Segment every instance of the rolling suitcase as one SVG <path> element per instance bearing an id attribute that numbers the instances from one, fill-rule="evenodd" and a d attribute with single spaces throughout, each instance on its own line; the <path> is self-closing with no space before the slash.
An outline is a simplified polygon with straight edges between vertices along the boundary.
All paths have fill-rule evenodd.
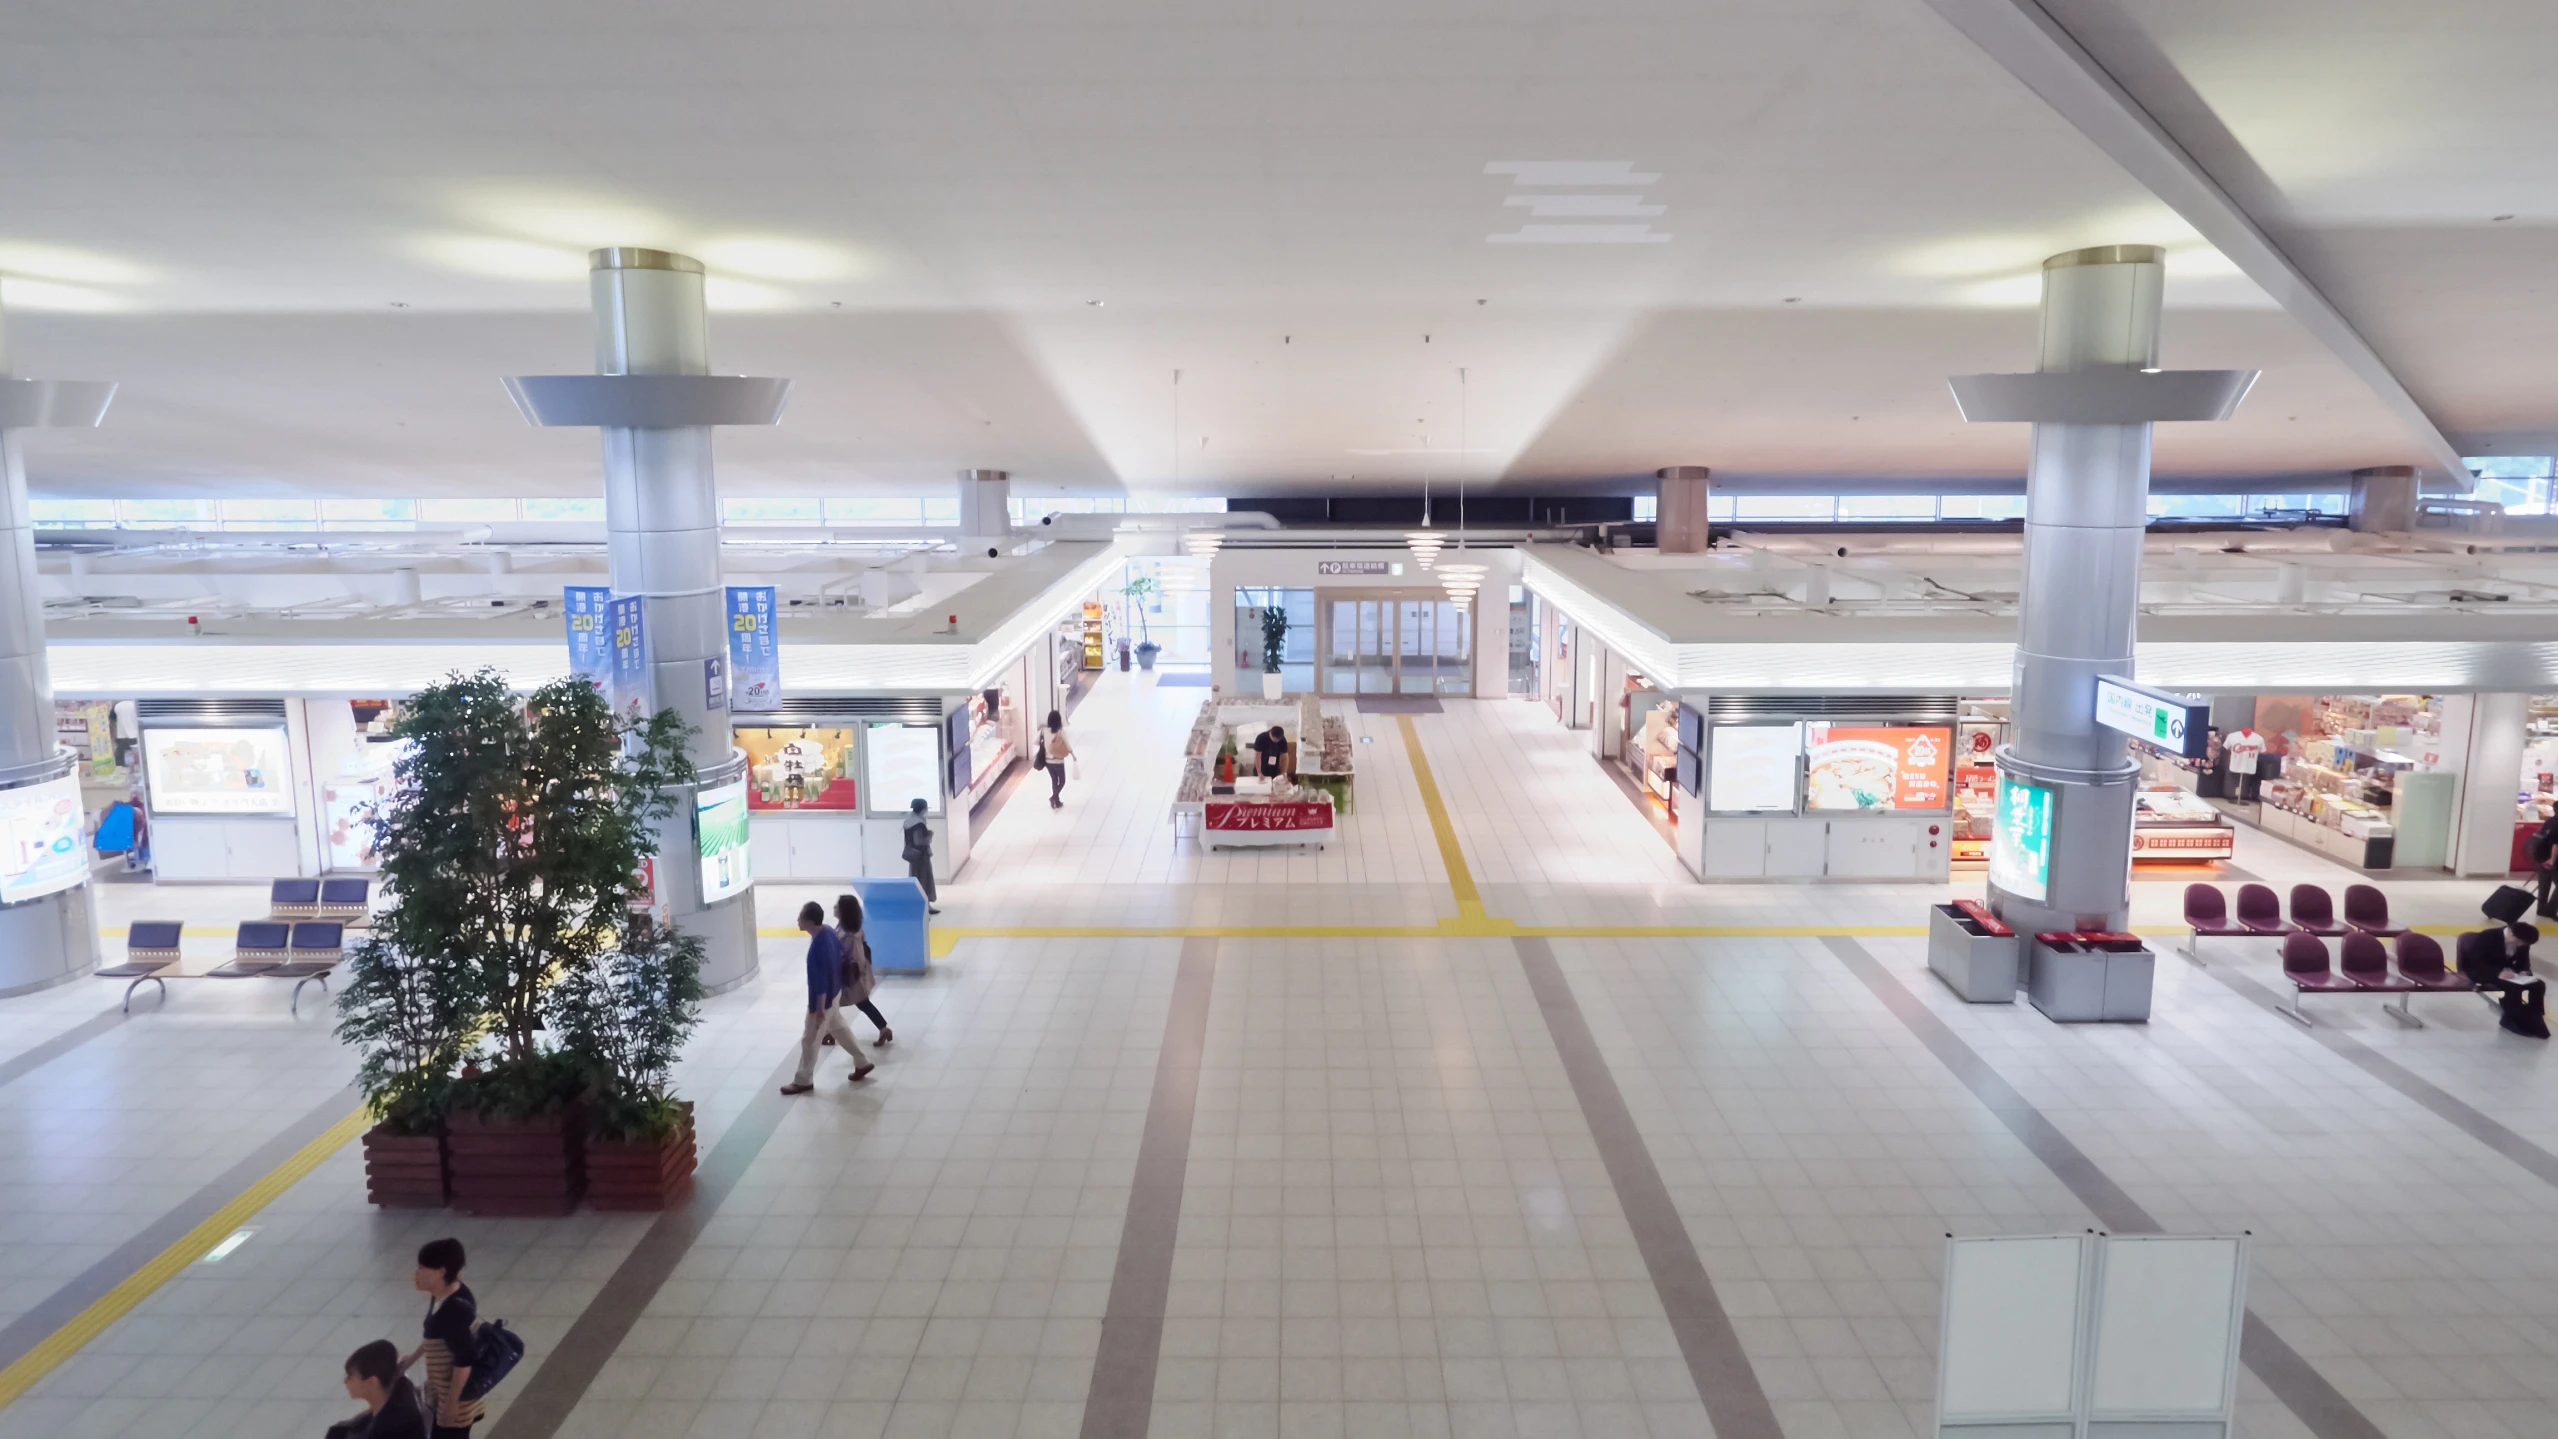
<path id="1" fill-rule="evenodd" d="M 2531 891 L 2511 885 L 2504 885 L 2498 887 L 2480 907 L 2485 915 L 2501 924 L 2511 924 L 2521 920 L 2530 912 L 2534 901 Z"/>

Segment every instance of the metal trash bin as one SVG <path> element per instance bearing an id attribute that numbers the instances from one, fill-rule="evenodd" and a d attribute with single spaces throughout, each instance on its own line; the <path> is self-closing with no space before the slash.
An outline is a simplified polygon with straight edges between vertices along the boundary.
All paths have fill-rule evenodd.
<path id="1" fill-rule="evenodd" d="M 2045 932 L 2034 935 L 2027 953 L 2027 994 L 2030 1002 L 2048 1017 L 2058 1022 L 2145 1022 L 2149 1016 L 2156 957 L 2136 935 L 2107 932 Z"/>
<path id="2" fill-rule="evenodd" d="M 2020 944 L 2015 932 L 1974 901 L 1961 901 L 1933 906 L 1929 928 L 1928 968 L 1957 995 L 1971 1003 L 2013 1003 L 2019 984 Z"/>

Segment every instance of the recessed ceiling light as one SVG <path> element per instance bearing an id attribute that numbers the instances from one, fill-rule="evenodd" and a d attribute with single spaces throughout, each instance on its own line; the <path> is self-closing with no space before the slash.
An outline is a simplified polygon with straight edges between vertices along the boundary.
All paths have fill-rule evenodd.
<path id="1" fill-rule="evenodd" d="M 1802 298 L 1798 296 L 1792 297 L 1784 297 L 1782 303 L 1789 305 L 1799 303 Z"/>
<path id="2" fill-rule="evenodd" d="M 2501 222 L 2510 221 L 2516 217 L 2512 214 L 2500 214 L 2495 216 L 2491 217 L 2493 222 Z"/>
<path id="3" fill-rule="evenodd" d="M 395 301 L 389 302 L 390 308 L 408 308 L 408 302 Z"/>
<path id="4" fill-rule="evenodd" d="M 1099 308 L 1106 306 L 1106 301 L 1101 299 L 1089 299 L 1085 302 L 1088 307 Z"/>

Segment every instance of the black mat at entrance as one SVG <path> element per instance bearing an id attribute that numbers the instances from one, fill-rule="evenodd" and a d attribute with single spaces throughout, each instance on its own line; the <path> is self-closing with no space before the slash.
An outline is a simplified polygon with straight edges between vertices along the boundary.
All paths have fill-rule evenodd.
<path id="1" fill-rule="evenodd" d="M 1437 697 L 1425 695 L 1388 695 L 1374 696 L 1362 695 L 1357 698 L 1356 707 L 1360 713 L 1387 714 L 1443 714 L 1443 707 Z"/>
<path id="2" fill-rule="evenodd" d="M 1211 676 L 1204 672 L 1159 672 L 1157 678 L 1158 687 L 1210 687 L 1212 682 Z"/>

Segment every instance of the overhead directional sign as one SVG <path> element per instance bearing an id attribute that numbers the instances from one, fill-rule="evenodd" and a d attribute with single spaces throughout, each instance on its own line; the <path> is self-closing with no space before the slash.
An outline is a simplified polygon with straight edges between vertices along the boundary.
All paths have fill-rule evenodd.
<path id="1" fill-rule="evenodd" d="M 2096 680 L 2095 717 L 2098 723 L 2187 759 L 2201 759 L 2207 753 L 2209 705 L 2206 701 L 2143 687 L 2111 676 Z"/>

